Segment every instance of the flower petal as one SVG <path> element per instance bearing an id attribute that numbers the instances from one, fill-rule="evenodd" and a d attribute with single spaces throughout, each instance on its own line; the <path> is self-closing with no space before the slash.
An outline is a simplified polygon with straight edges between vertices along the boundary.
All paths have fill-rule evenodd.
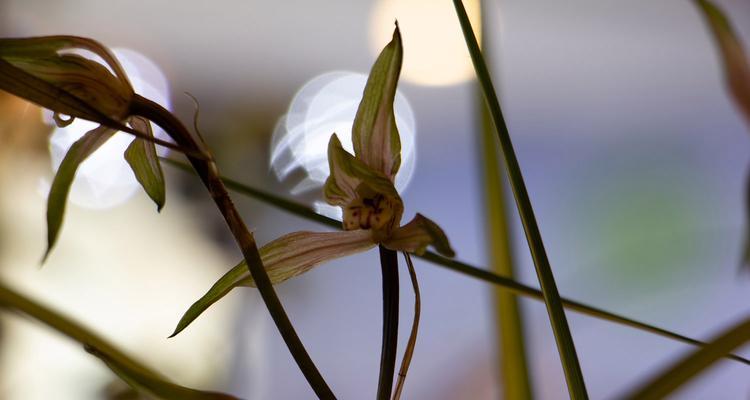
<path id="1" fill-rule="evenodd" d="M 81 117 L 103 123 L 98 114 L 117 120 L 122 119 L 127 113 L 134 92 L 121 66 L 107 48 L 92 40 L 70 36 L 51 36 L 25 39 L 0 39 L 0 88 L 52 110 L 73 117 Z M 105 64 L 69 52 L 72 50 L 86 50 L 92 52 L 104 60 Z"/>
<path id="2" fill-rule="evenodd" d="M 296 232 L 281 237 L 267 244 L 260 249 L 261 258 L 271 280 L 274 284 L 279 283 L 309 270 L 320 263 L 337 258 L 364 251 L 376 245 L 372 240 L 371 232 L 363 230 L 338 232 Z M 244 261 L 242 261 L 223 276 L 197 301 L 188 309 L 179 322 L 172 336 L 177 335 L 209 307 L 228 293 L 234 288 L 240 286 L 254 286 L 254 282 Z"/>
<path id="3" fill-rule="evenodd" d="M 383 242 L 384 246 L 392 250 L 411 252 L 421 255 L 425 252 L 426 248 L 431 245 L 441 254 L 448 257 L 453 257 L 455 254 L 443 230 L 434 222 L 418 213 L 414 219 L 407 224 L 393 231 L 392 235 L 388 239 Z"/>
<path id="4" fill-rule="evenodd" d="M 383 174 L 393 181 L 401 162 L 401 148 L 400 139 L 396 125 L 393 105 L 402 62 L 403 54 L 400 31 L 397 24 L 392 40 L 382 51 L 372 67 L 354 122 L 352 130 L 352 139 L 356 156 L 373 169 Z"/>
<path id="5" fill-rule="evenodd" d="M 329 160 L 330 174 L 324 187 L 324 196 L 329 204 L 341 206 L 344 210 L 344 228 L 348 230 L 364 228 L 369 230 L 368 226 L 361 226 L 360 220 L 361 216 L 351 212 L 351 208 L 361 207 L 365 199 L 383 198 L 382 205 L 389 207 L 381 222 L 373 225 L 382 226 L 399 224 L 403 210 L 403 204 L 392 182 L 381 174 L 371 169 L 360 160 L 344 150 L 337 136 L 333 134 L 329 142 L 328 155 Z"/>

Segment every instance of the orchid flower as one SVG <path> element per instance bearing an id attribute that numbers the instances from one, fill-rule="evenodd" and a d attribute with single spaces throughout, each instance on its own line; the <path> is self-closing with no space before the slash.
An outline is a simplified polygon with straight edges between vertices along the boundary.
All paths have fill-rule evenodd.
<path id="1" fill-rule="evenodd" d="M 420 214 L 404 225 L 400 225 L 405 206 L 393 183 L 401 162 L 401 146 L 393 109 L 393 105 L 403 54 L 400 34 L 397 26 L 392 41 L 383 49 L 372 68 L 352 128 L 353 155 L 345 150 L 336 134 L 332 134 L 328 146 L 330 174 L 324 186 L 324 198 L 329 204 L 341 207 L 343 212 L 343 232 L 296 232 L 285 235 L 260 248 L 261 257 L 272 283 L 277 284 L 304 273 L 326 261 L 365 251 L 379 245 L 391 250 L 422 254 L 429 245 L 445 256 L 453 257 L 454 253 L 444 232 L 436 223 Z M 173 336 L 179 333 L 212 304 L 237 286 L 255 286 L 244 260 L 219 279 L 207 293 L 190 307 L 178 324 Z"/>
<path id="2" fill-rule="evenodd" d="M 126 131 L 137 136 L 126 150 L 124 156 L 134 173 L 136 178 L 156 204 L 159 210 L 163 207 L 165 199 L 164 178 L 155 149 L 153 133 L 147 119 L 130 115 L 131 105 L 136 95 L 127 75 L 113 54 L 105 47 L 94 40 L 72 36 L 49 36 L 43 37 L 15 39 L 0 39 L 0 88 L 53 111 L 56 124 L 60 127 L 68 126 L 78 117 L 102 124 L 85 134 L 73 144 L 64 158 L 52 183 L 48 199 L 47 213 L 48 241 L 45 259 L 56 242 L 62 223 L 68 194 L 79 165 L 107 141 L 119 130 Z M 82 51 L 93 53 L 105 64 L 78 54 Z"/>

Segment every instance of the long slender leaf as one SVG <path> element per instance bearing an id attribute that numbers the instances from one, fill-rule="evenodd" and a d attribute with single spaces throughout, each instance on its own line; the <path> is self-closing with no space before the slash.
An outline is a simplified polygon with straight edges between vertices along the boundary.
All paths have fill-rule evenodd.
<path id="1" fill-rule="evenodd" d="M 432 252 L 428 251 L 418 257 L 436 265 L 486 282 L 500 286 L 513 293 L 538 300 L 543 300 L 543 296 L 540 290 L 475 266 L 453 259 L 444 257 Z M 238 193 L 258 200 L 287 212 L 332 228 L 341 229 L 341 222 L 317 213 L 309 207 L 262 190 L 251 187 L 231 178 L 222 177 L 223 181 L 228 188 Z M 646 323 L 563 297 L 561 299 L 564 307 L 582 314 L 619 324 L 684 343 L 696 346 L 705 346 L 705 342 L 650 324 Z M 191 172 L 190 167 L 184 163 L 166 158 L 161 159 L 168 164 L 185 172 Z M 750 366 L 750 360 L 735 354 L 726 357 Z"/>
<path id="2" fill-rule="evenodd" d="M 159 399 L 170 400 L 176 399 L 185 400 L 238 400 L 233 396 L 216 392 L 207 392 L 189 388 L 172 383 L 130 367 L 109 356 L 108 354 L 92 345 L 86 344 L 84 347 L 86 351 L 102 360 L 113 372 L 134 389 L 139 392 L 148 394 Z"/>
<path id="3" fill-rule="evenodd" d="M 204 392 L 175 385 L 155 371 L 117 348 L 103 338 L 71 319 L 17 292 L 0 282 L 0 307 L 23 314 L 42 323 L 90 349 L 95 349 L 96 355 L 102 359 L 119 375 L 129 384 L 138 383 L 136 389 L 152 388 L 146 391 L 161 398 L 166 399 L 224 400 L 235 399 L 231 396 L 214 392 Z M 168 396 L 173 393 L 187 396 Z"/>
<path id="4" fill-rule="evenodd" d="M 718 335 L 705 346 L 682 357 L 622 398 L 640 400 L 662 399 L 671 393 L 696 375 L 710 367 L 714 363 L 735 349 L 750 341 L 750 316 L 728 329 Z"/>
<path id="5" fill-rule="evenodd" d="M 397 253 L 379 245 L 382 275 L 383 313 L 383 328 L 380 369 L 376 399 L 381 400 L 390 400 L 393 386 L 393 382 L 397 352 L 399 313 L 399 283 Z"/>
<path id="6" fill-rule="evenodd" d="M 506 163 L 509 178 L 531 253 L 549 317 L 552 326 L 571 398 L 576 399 L 588 399 L 583 376 L 576 352 L 575 346 L 546 252 L 520 168 L 492 81 L 465 9 L 461 0 L 453 0 L 456 11 L 473 64 L 496 130 Z"/>
<path id="7" fill-rule="evenodd" d="M 514 279 L 515 267 L 511 233 L 507 216 L 510 209 L 506 197 L 504 181 L 505 168 L 499 159 L 497 142 L 488 110 L 483 100 L 478 98 L 478 116 L 480 120 L 481 132 L 477 141 L 483 174 L 481 183 L 484 190 L 484 210 L 487 253 L 492 271 L 507 278 Z M 498 286 L 494 292 L 496 335 L 499 338 L 497 348 L 501 376 L 503 399 L 512 400 L 524 400 L 534 398 L 532 388 L 527 359 L 523 322 L 518 299 L 515 294 Z M 483 31 L 481 45 L 486 56 L 491 37 Z M 489 26 L 483 3 L 481 6 L 482 30 Z M 489 63 L 491 56 L 485 57 Z"/>
<path id="8" fill-rule="evenodd" d="M 85 134 L 72 145 L 64 157 L 52 182 L 47 203 L 47 229 L 48 243 L 44 258 L 48 257 L 57 240 L 64 217 L 68 195 L 77 170 L 81 163 L 112 136 L 116 131 L 104 126 L 100 126 Z"/>

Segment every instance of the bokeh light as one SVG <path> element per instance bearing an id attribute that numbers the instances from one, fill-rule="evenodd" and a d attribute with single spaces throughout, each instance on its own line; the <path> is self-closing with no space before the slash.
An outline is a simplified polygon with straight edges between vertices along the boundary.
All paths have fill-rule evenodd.
<path id="1" fill-rule="evenodd" d="M 434 86 L 449 85 L 460 83 L 473 77 L 473 68 L 452 3 L 448 1 L 420 0 L 379 0 L 375 4 L 371 17 L 370 38 L 370 47 L 373 54 L 377 55 L 385 43 L 389 41 L 393 31 L 394 20 L 398 20 L 404 43 L 404 62 L 402 72 L 403 79 L 412 83 Z M 479 37 L 481 20 L 479 0 L 465 0 L 463 2 L 475 31 Z"/>

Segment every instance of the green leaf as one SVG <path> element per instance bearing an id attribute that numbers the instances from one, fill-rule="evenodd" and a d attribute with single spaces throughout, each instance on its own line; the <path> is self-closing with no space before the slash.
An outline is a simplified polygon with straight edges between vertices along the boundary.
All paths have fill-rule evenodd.
<path id="1" fill-rule="evenodd" d="M 314 267 L 326 261 L 365 251 L 375 246 L 369 231 L 361 230 L 340 232 L 296 232 L 285 235 L 267 244 L 259 249 L 262 262 L 272 283 L 277 284 L 308 271 Z M 175 336 L 183 330 L 208 308 L 238 286 L 249 286 L 254 287 L 255 283 L 247 268 L 247 264 L 243 260 L 224 275 L 197 301 L 188 309 L 179 322 L 174 332 L 170 337 Z"/>
<path id="2" fill-rule="evenodd" d="M 638 400 L 663 399 L 675 390 L 695 376 L 710 367 L 714 363 L 724 357 L 750 340 L 750 317 L 746 317 L 744 320 L 721 333 L 712 340 L 705 346 L 682 357 L 657 374 L 622 398 Z"/>
<path id="3" fill-rule="evenodd" d="M 453 0 L 456 11 L 470 56 L 494 125 L 506 163 L 506 167 L 533 260 L 562 363 L 570 396 L 573 399 L 587 399 L 588 397 L 582 372 L 561 300 L 533 210 L 520 168 L 491 78 L 466 11 L 461 0 Z"/>
<path id="4" fill-rule="evenodd" d="M 236 400 L 237 398 L 233 396 L 216 392 L 210 392 L 193 389 L 178 385 L 159 378 L 119 362 L 98 349 L 95 346 L 86 344 L 85 348 L 88 352 L 102 360 L 113 372 L 134 389 L 138 391 L 155 397 L 159 399 L 170 400 L 176 399 L 185 400 Z"/>
<path id="5" fill-rule="evenodd" d="M 124 156 L 133 171 L 136 178 L 141 185 L 152 200 L 156 203 L 158 212 L 162 209 L 165 203 L 165 183 L 163 173 L 156 150 L 154 143 L 140 138 L 135 138 L 126 150 Z M 150 124 L 146 119 L 139 117 L 131 117 L 130 124 L 134 129 L 144 133 L 149 137 L 153 137 L 153 132 Z"/>
<path id="6" fill-rule="evenodd" d="M 217 393 L 202 392 L 173 385 L 165 378 L 152 369 L 120 350 L 98 335 L 75 321 L 11 289 L 0 281 L 0 307 L 6 310 L 21 313 L 40 322 L 66 336 L 84 345 L 87 349 L 91 349 L 113 369 L 123 373 L 117 373 L 129 383 L 136 383 L 143 387 L 150 387 L 159 389 L 148 392 L 155 395 L 164 394 L 163 399 L 208 399 L 213 400 L 234 399 L 234 397 Z M 178 396 L 168 396 L 174 393 Z"/>
<path id="7" fill-rule="evenodd" d="M 90 155 L 110 138 L 116 131 L 107 127 L 100 126 L 88 132 L 71 146 L 60 165 L 52 183 L 49 194 L 47 204 L 47 219 L 48 243 L 44 258 L 46 260 L 55 244 L 63 221 L 68 195 L 77 170 L 80 164 Z"/>
<path id="8" fill-rule="evenodd" d="M 423 254 L 428 246 L 432 246 L 441 254 L 448 257 L 455 257 L 455 252 L 451 247 L 446 235 L 438 225 L 429 219 L 418 213 L 409 223 L 394 230 L 390 238 L 383 242 L 384 246 L 390 249 L 398 251 L 404 251 L 421 255 Z"/>
<path id="9" fill-rule="evenodd" d="M 399 134 L 396 126 L 393 105 L 403 57 L 403 51 L 400 32 L 397 24 L 392 40 L 382 51 L 372 67 L 354 122 L 352 130 L 352 137 L 355 155 L 371 168 L 385 175 L 393 181 L 401 162 L 401 147 Z"/>

